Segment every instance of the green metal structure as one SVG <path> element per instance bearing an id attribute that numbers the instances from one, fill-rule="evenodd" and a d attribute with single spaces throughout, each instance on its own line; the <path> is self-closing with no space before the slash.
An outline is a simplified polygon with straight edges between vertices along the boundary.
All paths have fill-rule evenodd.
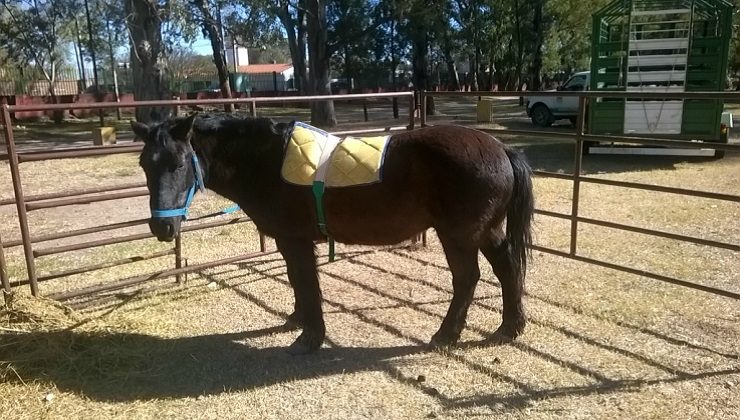
<path id="1" fill-rule="evenodd" d="M 590 91 L 681 92 L 724 90 L 732 28 L 732 4 L 724 0 L 616 0 L 593 15 L 592 54 L 590 78 Z M 631 100 L 608 98 L 599 98 L 590 102 L 588 122 L 589 132 L 595 134 L 648 135 L 658 137 L 688 138 L 709 141 L 727 141 L 720 134 L 720 124 L 723 102 L 718 100 Z"/>

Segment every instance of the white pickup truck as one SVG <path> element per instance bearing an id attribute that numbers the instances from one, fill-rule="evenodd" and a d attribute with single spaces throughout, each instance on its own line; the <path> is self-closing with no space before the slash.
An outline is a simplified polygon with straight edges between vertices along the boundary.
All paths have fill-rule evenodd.
<path id="1" fill-rule="evenodd" d="M 539 96 L 535 95 L 525 96 L 527 114 L 535 125 L 543 127 L 549 127 L 556 121 L 560 119 L 569 119 L 574 126 L 577 120 L 578 106 L 578 97 L 574 96 Z M 557 89 L 551 91 L 584 91 L 589 89 L 590 83 L 590 71 L 584 71 L 576 73 Z"/>

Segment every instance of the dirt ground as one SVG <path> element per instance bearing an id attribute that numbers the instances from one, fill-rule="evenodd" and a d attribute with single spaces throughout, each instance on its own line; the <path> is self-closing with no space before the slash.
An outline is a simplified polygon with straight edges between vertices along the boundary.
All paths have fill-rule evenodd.
<path id="1" fill-rule="evenodd" d="M 513 344 L 494 346 L 484 341 L 500 324 L 501 291 L 489 265 L 480 258 L 482 276 L 459 348 L 446 352 L 427 351 L 425 344 L 439 326 L 451 298 L 450 273 L 433 230 L 426 248 L 405 243 L 386 248 L 337 245 L 337 261 L 328 263 L 326 244 L 317 245 L 328 339 L 318 354 L 293 358 L 284 351 L 298 333 L 280 329 L 294 302 L 282 258 L 272 255 L 193 273 L 182 286 L 169 279 L 64 304 L 28 297 L 27 287 L 20 287 L 11 309 L 0 312 L 0 411 L 13 419 L 62 418 L 339 418 L 697 418 L 740 418 L 740 306 L 735 300 L 536 252 L 528 271 L 526 306 L 530 321 L 527 331 Z M 586 184 L 581 190 L 581 215 L 738 244 L 740 204 Z M 740 293 L 740 257 L 738 253 L 581 224 L 577 248 L 581 254 Z M 723 159 L 605 156 L 585 156 L 584 173 L 598 177 L 740 194 L 740 155 L 730 154 Z M 35 193 L 143 180 L 134 155 L 23 164 L 24 187 Z M 34 235 L 148 216 L 146 197 L 31 212 Z M 185 234 L 184 253 L 192 264 L 257 250 L 256 233 L 252 225 L 244 224 Z M 42 274 L 87 264 L 167 249 L 166 245 L 146 240 L 37 259 Z M 171 267 L 172 256 L 41 283 L 45 295 Z M 523 148 L 534 169 L 568 173 L 572 169 L 573 145 L 561 140 L 502 138 Z M 537 208 L 569 213 L 572 187 L 568 181 L 535 178 Z M 567 251 L 571 226 L 562 220 L 536 216 L 535 243 Z M 8 206 L 0 208 L 0 233 L 4 241 L 18 237 L 15 213 Z M 197 196 L 192 214 L 203 214 L 230 204 L 211 193 Z M 13 280 L 24 278 L 22 254 L 16 247 L 6 252 Z M 13 195 L 7 167 L 0 174 L 1 198 Z M 86 240 L 146 230 L 138 228 L 87 236 Z M 344 125 L 362 125 L 354 114 L 347 113 Z M 68 242 L 56 241 L 38 245 L 42 249 Z"/>

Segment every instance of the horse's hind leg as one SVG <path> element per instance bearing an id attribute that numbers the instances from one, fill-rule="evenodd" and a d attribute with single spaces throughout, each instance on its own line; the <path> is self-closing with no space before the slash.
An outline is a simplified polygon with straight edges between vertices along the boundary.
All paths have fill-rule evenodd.
<path id="1" fill-rule="evenodd" d="M 524 273 L 516 262 L 516 258 L 512 253 L 505 235 L 502 230 L 494 230 L 490 235 L 488 241 L 481 247 L 481 251 L 492 266 L 493 271 L 501 284 L 503 301 L 502 323 L 490 340 L 496 342 L 507 342 L 516 338 L 524 329 L 526 321 L 522 299 L 524 288 Z"/>
<path id="2" fill-rule="evenodd" d="M 474 296 L 475 289 L 480 277 L 478 262 L 478 249 L 470 244 L 466 244 L 440 234 L 440 239 L 442 243 L 453 278 L 453 297 L 447 313 L 439 329 L 432 338 L 430 345 L 434 347 L 442 347 L 456 344 L 466 324 L 467 313 Z"/>
<path id="3" fill-rule="evenodd" d="M 311 240 L 275 238 L 276 245 L 286 262 L 289 280 L 293 288 L 296 301 L 294 315 L 299 318 L 302 323 L 303 331 L 287 351 L 292 354 L 306 354 L 319 349 L 325 337 L 325 327 L 321 305 L 321 295 L 313 243 Z"/>

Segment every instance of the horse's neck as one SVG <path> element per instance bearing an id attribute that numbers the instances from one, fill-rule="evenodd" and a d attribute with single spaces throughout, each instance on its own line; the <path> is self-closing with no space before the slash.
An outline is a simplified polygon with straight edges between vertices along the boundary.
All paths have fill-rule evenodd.
<path id="1" fill-rule="evenodd" d="M 252 195 L 264 189 L 270 182 L 261 182 L 272 178 L 272 172 L 279 173 L 281 161 L 280 151 L 272 148 L 258 154 L 243 143 L 233 144 L 240 140 L 228 139 L 220 139 L 216 136 L 210 136 L 203 138 L 193 138 L 193 145 L 204 165 L 204 172 L 205 184 L 207 188 L 231 200 L 238 200 L 240 195 Z M 248 182 L 253 181 L 260 180 L 260 182 Z"/>
<path id="2" fill-rule="evenodd" d="M 221 162 L 217 159 L 218 153 L 217 149 L 218 145 L 216 139 L 212 137 L 194 137 L 191 141 L 195 152 L 198 156 L 202 166 L 205 186 L 210 189 L 222 195 L 221 190 L 225 180 L 222 172 L 225 167 L 225 163 Z"/>

